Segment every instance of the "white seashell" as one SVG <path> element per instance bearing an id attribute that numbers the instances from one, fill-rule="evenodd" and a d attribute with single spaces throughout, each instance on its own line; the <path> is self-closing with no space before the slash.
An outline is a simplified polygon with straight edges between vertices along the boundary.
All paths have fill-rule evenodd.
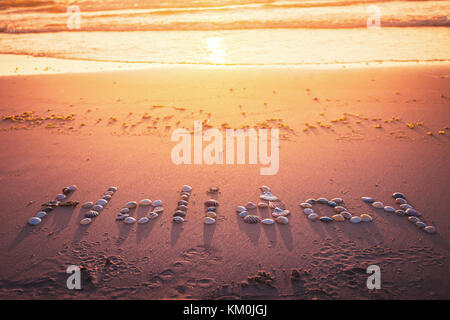
<path id="1" fill-rule="evenodd" d="M 158 213 L 152 212 L 151 212 L 148 217 L 150 220 L 155 219 L 159 216 Z"/>
<path id="2" fill-rule="evenodd" d="M 345 219 L 351 219 L 352 217 L 352 215 L 347 211 L 343 211 L 339 213 L 343 216 L 344 216 Z"/>
<path id="3" fill-rule="evenodd" d="M 112 186 L 110 187 L 109 187 L 108 191 L 116 192 L 118 190 L 117 187 Z"/>
<path id="4" fill-rule="evenodd" d="M 94 205 L 92 209 L 93 209 L 93 210 L 98 212 L 103 210 L 103 206 L 98 204 L 96 205 Z"/>
<path id="5" fill-rule="evenodd" d="M 209 211 L 205 213 L 205 216 L 208 217 L 216 219 L 217 215 L 215 212 Z"/>
<path id="6" fill-rule="evenodd" d="M 414 224 L 419 228 L 425 228 L 426 226 L 426 224 L 421 221 L 419 221 Z"/>
<path id="7" fill-rule="evenodd" d="M 28 224 L 33 225 L 33 226 L 38 224 L 41 223 L 42 220 L 38 217 L 33 217 L 28 220 Z"/>
<path id="8" fill-rule="evenodd" d="M 144 224 L 148 222 L 149 220 L 149 218 L 145 217 L 143 217 L 138 220 L 138 224 Z"/>
<path id="9" fill-rule="evenodd" d="M 207 217 L 204 219 L 204 223 L 208 225 L 213 224 L 217 221 L 213 218 L 211 217 Z"/>
<path id="10" fill-rule="evenodd" d="M 317 221 L 319 219 L 319 215 L 315 213 L 312 213 L 308 215 L 307 218 L 312 221 Z"/>
<path id="11" fill-rule="evenodd" d="M 188 185 L 184 185 L 182 188 L 182 192 L 190 192 L 192 191 L 192 187 Z"/>
<path id="12" fill-rule="evenodd" d="M 273 219 L 267 218 L 265 220 L 264 218 L 261 222 L 264 224 L 269 225 L 274 224 L 275 221 Z"/>
<path id="13" fill-rule="evenodd" d="M 107 194 L 105 194 L 102 198 L 107 201 L 111 200 L 112 196 Z"/>
<path id="14" fill-rule="evenodd" d="M 408 221 L 413 222 L 411 223 L 415 223 L 419 221 L 420 221 L 420 219 L 414 216 L 410 216 L 409 218 L 408 216 Z"/>
<path id="15" fill-rule="evenodd" d="M 137 206 L 137 202 L 135 201 L 131 201 L 129 202 L 124 206 L 127 208 L 132 209 L 130 208 L 135 208 Z"/>
<path id="16" fill-rule="evenodd" d="M 161 200 L 155 200 L 152 204 L 153 207 L 161 207 L 163 204 Z"/>
<path id="17" fill-rule="evenodd" d="M 137 220 L 133 217 L 128 217 L 124 219 L 124 223 L 129 224 L 134 224 L 136 221 Z"/>
<path id="18" fill-rule="evenodd" d="M 385 206 L 384 209 L 385 212 L 391 213 L 395 212 L 395 209 L 393 207 L 389 206 Z"/>
<path id="19" fill-rule="evenodd" d="M 86 225 L 91 223 L 92 221 L 92 219 L 90 218 L 85 218 L 81 220 L 80 223 L 82 225 Z"/>
<path id="20" fill-rule="evenodd" d="M 174 222 L 179 223 L 183 223 L 184 221 L 184 219 L 183 218 L 179 216 L 175 216 L 173 219 Z"/>
<path id="21" fill-rule="evenodd" d="M 318 198 L 316 201 L 317 203 L 322 204 L 328 204 L 329 200 L 328 202 L 328 199 L 324 198 Z"/>
<path id="22" fill-rule="evenodd" d="M 153 208 L 153 212 L 154 212 L 158 214 L 162 213 L 164 210 L 164 208 L 162 207 L 155 207 Z"/>
<path id="23" fill-rule="evenodd" d="M 332 209 L 337 212 L 347 211 L 347 209 L 345 207 L 341 206 L 337 206 Z"/>
<path id="24" fill-rule="evenodd" d="M 131 211 L 127 208 L 122 208 L 120 211 L 121 214 L 125 214 L 130 212 Z"/>
<path id="25" fill-rule="evenodd" d="M 97 211 L 91 210 L 85 213 L 85 217 L 90 218 L 94 218 L 98 216 L 100 214 Z"/>
<path id="26" fill-rule="evenodd" d="M 116 218 L 117 221 L 121 221 L 130 216 L 127 214 L 118 214 Z"/>
<path id="27" fill-rule="evenodd" d="M 424 232 L 425 231 L 429 233 L 434 233 L 435 231 L 435 227 L 433 226 L 427 226 L 424 228 Z"/>
<path id="28" fill-rule="evenodd" d="M 38 212 L 35 216 L 39 218 L 42 218 L 46 216 L 48 214 L 46 212 L 42 211 L 40 212 Z"/>
<path id="29" fill-rule="evenodd" d="M 87 202 L 83 204 L 82 207 L 82 208 L 87 209 L 91 209 L 93 206 L 93 202 Z"/>
<path id="30" fill-rule="evenodd" d="M 416 210 L 412 208 L 408 208 L 410 209 L 406 209 L 405 212 L 407 215 L 412 216 L 421 216 L 421 213 Z"/>
<path id="31" fill-rule="evenodd" d="M 260 194 L 260 199 L 268 201 L 276 201 L 279 199 L 276 196 L 269 192 L 264 192 L 261 196 Z"/>
<path id="32" fill-rule="evenodd" d="M 244 221 L 245 223 L 254 224 L 258 223 L 262 220 L 257 216 L 253 215 L 248 215 L 244 217 Z"/>
<path id="33" fill-rule="evenodd" d="M 149 199 L 144 199 L 142 200 L 138 203 L 142 206 L 148 206 L 152 204 L 152 201 Z"/>
<path id="34" fill-rule="evenodd" d="M 256 205 L 254 203 L 250 202 L 248 202 L 245 207 L 247 208 L 245 209 L 255 209 L 256 207 Z"/>
<path id="35" fill-rule="evenodd" d="M 246 211 L 246 208 L 243 206 L 237 206 L 236 211 L 238 213 L 243 212 L 241 211 Z"/>
<path id="36" fill-rule="evenodd" d="M 366 222 L 370 222 L 374 219 L 369 215 L 367 214 L 363 214 L 360 216 L 361 220 L 361 221 Z"/>
<path id="37" fill-rule="evenodd" d="M 365 196 L 361 198 L 365 203 L 369 203 L 370 204 L 374 202 L 374 199 L 370 197 Z"/>
<path id="38" fill-rule="evenodd" d="M 376 201 L 378 202 L 373 202 L 372 205 L 373 207 L 378 208 L 384 208 L 384 206 L 382 202 Z"/>
<path id="39" fill-rule="evenodd" d="M 268 192 L 270 192 L 271 191 L 269 187 L 264 185 L 260 187 L 260 189 L 263 193 Z"/>
<path id="40" fill-rule="evenodd" d="M 109 195 L 110 196 L 114 195 L 114 192 L 112 191 L 108 191 L 103 194 L 105 195 Z"/>
<path id="41" fill-rule="evenodd" d="M 339 204 L 343 203 L 343 199 L 341 198 L 334 198 L 330 200 L 334 202 L 338 204 Z"/>
<path id="42" fill-rule="evenodd" d="M 57 200 L 63 200 L 67 197 L 63 194 L 58 194 L 56 197 Z"/>
<path id="43" fill-rule="evenodd" d="M 357 223 L 361 222 L 361 218 L 357 216 L 353 216 L 349 221 L 352 223 Z"/>
<path id="44" fill-rule="evenodd" d="M 312 205 L 308 203 L 304 202 L 306 203 L 302 203 L 299 205 L 303 208 L 312 208 Z"/>
<path id="45" fill-rule="evenodd" d="M 398 198 L 394 200 L 396 201 L 395 202 L 398 204 L 407 204 L 407 200 L 403 198 Z"/>
<path id="46" fill-rule="evenodd" d="M 239 216 L 243 218 L 247 216 L 248 214 L 248 212 L 246 211 L 241 211 L 240 213 L 239 211 Z"/>
<path id="47" fill-rule="evenodd" d="M 303 210 L 306 215 L 308 215 L 314 213 L 314 210 L 310 208 L 307 208 Z"/>
<path id="48" fill-rule="evenodd" d="M 263 202 L 259 202 L 258 205 L 259 208 L 267 208 L 268 206 L 268 204 Z"/>
<path id="49" fill-rule="evenodd" d="M 96 204 L 98 205 L 105 206 L 107 205 L 108 201 L 104 199 L 99 199 Z"/>
<path id="50" fill-rule="evenodd" d="M 400 208 L 404 210 L 411 208 L 413 208 L 410 204 L 404 203 L 400 205 Z M 403 198 L 398 198 L 401 199 Z"/>
<path id="51" fill-rule="evenodd" d="M 77 190 L 77 186 L 76 185 L 72 185 L 68 187 L 71 192 L 72 190 L 72 192 Z"/>
<path id="52" fill-rule="evenodd" d="M 336 214 L 331 217 L 331 218 L 336 221 L 340 222 L 345 221 L 345 219 L 343 215 L 340 214 Z"/>
<path id="53" fill-rule="evenodd" d="M 290 215 L 290 211 L 288 210 L 282 210 L 281 209 L 274 211 L 272 214 L 272 216 L 276 218 L 282 216 L 288 216 Z"/>
<path id="54" fill-rule="evenodd" d="M 289 221 L 287 217 L 283 216 L 280 216 L 276 218 L 275 221 L 281 224 L 288 224 Z"/>

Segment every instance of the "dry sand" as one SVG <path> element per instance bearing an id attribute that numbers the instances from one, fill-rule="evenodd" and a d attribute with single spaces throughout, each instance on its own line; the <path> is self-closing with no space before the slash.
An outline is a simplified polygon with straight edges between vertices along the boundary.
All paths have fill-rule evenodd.
<path id="1" fill-rule="evenodd" d="M 0 122 L 1 169 L 0 286 L 0 298 L 101 299 L 259 298 L 268 299 L 450 299 L 449 248 L 449 182 L 450 68 L 448 64 L 431 65 L 319 69 L 309 68 L 232 68 L 156 67 L 148 70 L 74 74 L 0 77 L 0 115 L 6 117 L 33 111 L 32 120 L 14 121 L 7 119 Z M 280 168 L 275 176 L 260 176 L 260 165 L 174 165 L 171 160 L 171 132 L 177 127 L 192 127 L 193 120 L 206 120 L 217 129 L 226 122 L 234 129 L 244 125 L 281 127 Z M 27 226 L 27 220 L 39 210 L 41 204 L 53 198 L 71 183 L 80 188 L 70 198 L 83 202 L 97 200 L 111 184 L 120 188 L 105 209 L 89 226 L 79 226 L 84 210 L 59 208 L 49 214 L 38 227 Z M 292 212 L 289 225 L 247 225 L 235 214 L 235 207 L 251 201 L 257 203 L 260 185 L 269 185 Z M 318 196 L 342 197 L 353 214 L 370 213 L 375 221 L 354 226 L 348 222 L 327 224 L 308 221 L 297 204 Z M 400 190 L 423 215 L 424 221 L 436 227 L 437 234 L 426 234 L 402 217 L 376 210 L 363 203 L 359 197 L 367 195 L 394 206 L 391 194 Z M 127 225 L 115 221 L 116 214 L 126 202 L 145 198 L 164 200 L 165 213 L 144 225 Z M 172 224 L 171 219 L 182 184 L 191 184 L 193 188 L 186 224 Z M 203 202 L 209 198 L 205 191 L 212 186 L 220 187 L 218 221 L 210 227 L 203 224 Z M 66 289 L 66 268 L 73 264 L 84 266 L 81 292 Z M 366 287 L 366 268 L 374 263 L 382 269 L 382 290 L 369 291 Z M 148 209 L 138 208 L 132 215 L 143 217 Z M 331 214 L 331 209 L 319 207 L 320 215 Z M 299 270 L 300 277 L 292 278 L 292 269 Z M 257 213 L 265 218 L 269 213 L 263 210 Z"/>

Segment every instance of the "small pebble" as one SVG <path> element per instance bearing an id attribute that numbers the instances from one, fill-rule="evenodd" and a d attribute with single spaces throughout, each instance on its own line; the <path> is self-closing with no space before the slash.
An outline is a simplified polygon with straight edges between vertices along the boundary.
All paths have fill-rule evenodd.
<path id="1" fill-rule="evenodd" d="M 260 189 L 263 193 L 265 192 L 269 192 L 272 190 L 267 186 L 261 186 Z"/>
<path id="2" fill-rule="evenodd" d="M 328 205 L 333 208 L 337 206 L 337 203 L 332 201 L 328 201 Z"/>
<path id="3" fill-rule="evenodd" d="M 122 208 L 120 211 L 121 214 L 126 214 L 130 212 L 131 211 L 127 208 Z"/>
<path id="4" fill-rule="evenodd" d="M 206 217 L 208 217 L 216 219 L 217 215 L 216 213 L 211 211 L 207 211 L 205 214 Z"/>
<path id="5" fill-rule="evenodd" d="M 152 212 L 148 215 L 148 217 L 150 220 L 155 219 L 159 216 L 158 213 Z"/>
<path id="6" fill-rule="evenodd" d="M 164 209 L 163 207 L 154 207 L 153 210 L 153 212 L 160 214 L 161 213 L 165 210 Z"/>
<path id="7" fill-rule="evenodd" d="M 255 209 L 256 207 L 256 205 L 254 203 L 250 202 L 248 202 L 245 207 L 247 208 L 245 209 Z"/>
<path id="8" fill-rule="evenodd" d="M 248 212 L 246 211 L 241 211 L 240 213 L 239 211 L 239 216 L 243 218 L 247 216 L 248 214 Z"/>
<path id="9" fill-rule="evenodd" d="M 116 218 L 116 221 L 121 221 L 130 216 L 127 214 L 118 214 Z"/>
<path id="10" fill-rule="evenodd" d="M 85 213 L 85 217 L 90 218 L 94 218 L 98 216 L 99 214 L 98 212 L 94 210 L 91 210 Z"/>
<path id="11" fill-rule="evenodd" d="M 209 207 L 208 206 L 207 211 L 211 211 L 216 212 L 217 208 L 218 207 Z"/>

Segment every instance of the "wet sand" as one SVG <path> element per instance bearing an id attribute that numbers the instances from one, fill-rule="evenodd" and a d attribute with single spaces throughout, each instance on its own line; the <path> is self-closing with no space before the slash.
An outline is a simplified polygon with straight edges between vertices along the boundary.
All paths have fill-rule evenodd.
<path id="1" fill-rule="evenodd" d="M 0 229 L 0 298 L 101 299 L 217 299 L 221 298 L 266 299 L 444 299 L 450 298 L 449 273 L 449 187 L 449 64 L 414 66 L 342 68 L 239 68 L 157 67 L 147 70 L 76 74 L 34 75 L 0 77 L 0 144 L 3 151 L 0 156 L 2 189 L 0 203 L 3 220 Z M 171 160 L 171 133 L 176 128 L 192 128 L 194 120 L 205 121 L 214 128 L 280 128 L 280 165 L 278 173 L 272 176 L 260 176 L 261 165 L 174 165 Z M 86 210 L 61 208 L 54 210 L 36 227 L 27 226 L 27 220 L 39 211 L 41 203 L 51 200 L 66 186 L 76 183 L 78 190 L 69 198 L 80 202 L 95 201 L 113 184 L 119 189 L 105 209 L 88 227 L 78 225 Z M 288 225 L 247 225 L 235 213 L 235 206 L 258 201 L 260 185 L 268 185 L 291 212 Z M 303 200 L 320 197 L 343 197 L 346 207 L 354 214 L 368 213 L 374 217 L 374 222 L 354 225 L 347 222 L 326 224 L 307 220 L 299 205 Z M 370 196 L 397 208 L 391 196 L 394 191 L 403 192 L 414 207 L 423 213 L 423 221 L 436 227 L 436 234 L 428 235 L 403 218 L 369 207 L 360 200 L 360 196 Z M 144 225 L 127 225 L 115 221 L 116 215 L 127 201 L 145 199 L 162 199 L 165 211 L 159 218 Z M 220 188 L 217 224 L 209 226 L 203 225 L 205 192 L 214 185 Z M 193 189 L 185 224 L 170 222 L 183 184 L 190 184 Z M 66 287 L 66 268 L 73 264 L 83 266 L 82 291 L 69 291 Z M 366 268 L 373 264 L 380 266 L 382 274 L 382 290 L 369 291 L 366 287 Z M 332 215 L 332 209 L 321 206 L 316 209 L 322 215 Z M 139 208 L 132 213 L 134 217 L 144 216 L 149 209 Z M 258 216 L 268 217 L 269 211 L 257 209 Z"/>

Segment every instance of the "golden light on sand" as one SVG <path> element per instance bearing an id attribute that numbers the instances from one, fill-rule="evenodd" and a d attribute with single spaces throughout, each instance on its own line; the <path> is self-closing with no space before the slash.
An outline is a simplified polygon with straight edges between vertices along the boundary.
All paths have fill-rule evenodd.
<path id="1" fill-rule="evenodd" d="M 226 46 L 222 37 L 210 37 L 206 39 L 207 51 L 207 59 L 210 63 L 215 64 L 222 64 L 225 62 L 226 52 Z"/>

